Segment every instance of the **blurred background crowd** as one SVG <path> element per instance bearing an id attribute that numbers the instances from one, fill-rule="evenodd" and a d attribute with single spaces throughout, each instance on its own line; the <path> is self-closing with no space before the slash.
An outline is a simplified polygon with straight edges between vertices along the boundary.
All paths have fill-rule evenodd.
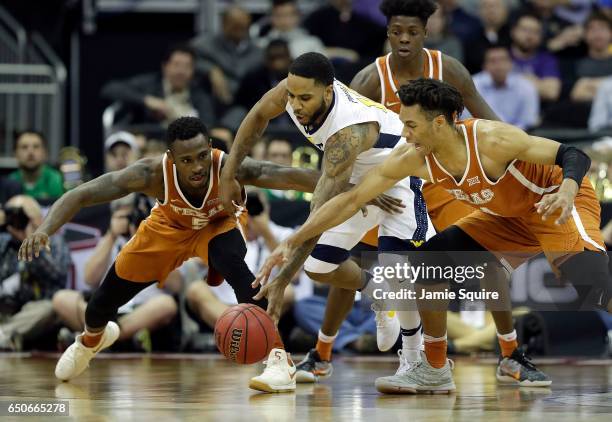
<path id="1" fill-rule="evenodd" d="M 48 206 L 64 192 L 104 172 L 122 169 L 142 157 L 164 154 L 164 132 L 169 122 L 183 115 L 197 116 L 209 126 L 214 147 L 229 151 L 241 119 L 266 91 L 285 78 L 292 59 L 309 50 L 324 53 L 334 62 L 337 78 L 348 84 L 358 71 L 388 51 L 385 17 L 379 11 L 380 0 L 75 0 L 3 0 L 0 6 L 0 232 L 0 350 L 59 349 L 66 347 L 83 327 L 85 303 L 122 247 L 155 202 L 144 196 L 132 195 L 112 203 L 83 210 L 52 239 L 51 250 L 33 262 L 18 263 L 16 253 L 22 239 L 39 225 Z M 478 91 L 502 119 L 538 135 L 578 145 L 589 151 L 593 160 L 592 179 L 602 203 L 602 225 L 607 243 L 612 244 L 610 165 L 612 137 L 612 0 L 439 0 L 439 9 L 429 20 L 426 46 L 459 59 L 473 76 Z M 190 260 L 169 276 L 164 289 L 148 288 L 120 310 L 121 341 L 114 349 L 144 351 L 214 351 L 212 328 L 218 316 L 237 299 L 227 284 L 212 288 L 203 282 L 208 269 L 198 260 Z M 606 355 L 612 322 L 601 314 L 581 312 L 578 318 L 569 309 L 576 296 L 537 261 L 516 272 L 513 283 L 518 333 L 534 353 Z M 250 193 L 247 264 L 255 273 L 267 254 L 308 216 L 310 194 L 253 189 Z M 280 328 L 290 351 L 306 351 L 312 346 L 323 316 L 326 289 L 299 273 L 286 295 L 286 305 Z M 295 129 L 287 115 L 278 117 L 250 153 L 255 158 L 293 166 L 318 168 L 321 156 Z M 491 318 L 478 306 L 467 309 L 459 304 L 450 320 L 449 333 L 454 353 L 492 352 L 497 344 Z M 340 351 L 371 352 L 375 350 L 375 320 L 366 301 L 357 301 L 334 346 Z M 562 310 L 552 313 L 530 311 L 546 298 L 531 293 L 534 285 L 550 291 Z M 567 345 L 568 335 L 576 339 L 576 345 Z"/>

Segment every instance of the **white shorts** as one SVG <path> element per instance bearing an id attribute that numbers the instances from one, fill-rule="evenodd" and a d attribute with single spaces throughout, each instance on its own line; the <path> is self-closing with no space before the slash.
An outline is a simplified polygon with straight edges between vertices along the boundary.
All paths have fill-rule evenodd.
<path id="1" fill-rule="evenodd" d="M 369 230 L 378 225 L 379 251 L 401 251 L 412 250 L 416 245 L 412 244 L 409 240 L 420 241 L 427 240 L 435 234 L 435 230 L 429 218 L 421 190 L 423 181 L 416 177 L 408 177 L 395 185 L 385 193 L 402 200 L 406 207 L 400 214 L 390 214 L 374 206 L 368 206 L 368 216 L 364 217 L 361 210 L 341 224 L 323 233 L 313 251 L 304 264 L 304 270 L 314 273 L 328 273 L 335 270 L 340 264 L 349 258 L 350 251 L 363 237 Z"/>

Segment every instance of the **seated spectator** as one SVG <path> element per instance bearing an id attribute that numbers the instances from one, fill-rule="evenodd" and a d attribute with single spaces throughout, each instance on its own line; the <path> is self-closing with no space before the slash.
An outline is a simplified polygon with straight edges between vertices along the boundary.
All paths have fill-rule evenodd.
<path id="1" fill-rule="evenodd" d="M 511 53 L 514 64 L 514 69 L 530 80 L 535 85 L 539 95 L 543 101 L 556 101 L 559 97 L 561 89 L 561 83 L 559 66 L 555 57 L 546 51 L 542 50 L 542 23 L 538 18 L 532 15 L 523 15 L 515 22 L 511 32 L 512 42 Z"/>
<path id="2" fill-rule="evenodd" d="M 246 114 L 265 93 L 275 86 L 281 81 L 287 77 L 289 66 L 292 61 L 288 45 L 284 40 L 277 39 L 270 42 L 265 50 L 265 62 L 261 65 L 249 71 L 242 80 L 236 95 L 235 106 L 231 108 L 221 122 L 237 130 Z M 284 114 L 275 119 L 271 124 L 274 126 L 291 124 L 290 118 Z"/>
<path id="3" fill-rule="evenodd" d="M 105 155 L 105 172 L 117 171 L 125 168 L 136 161 L 139 157 L 139 149 L 136 142 L 136 138 L 129 132 L 122 131 L 113 134 L 108 137 L 104 143 Z"/>
<path id="4" fill-rule="evenodd" d="M 209 131 L 209 135 L 211 139 L 221 141 L 225 143 L 227 151 L 230 151 L 232 145 L 234 140 L 234 132 L 230 129 L 226 127 L 222 126 L 214 126 Z"/>
<path id="5" fill-rule="evenodd" d="M 266 48 L 272 40 L 281 39 L 288 43 L 291 57 L 297 57 L 308 52 L 314 52 L 325 53 L 325 47 L 319 38 L 309 34 L 306 30 L 300 27 L 300 14 L 297 2 L 296 0 L 273 0 L 270 18 L 271 27 L 267 33 L 256 41 L 261 48 Z"/>
<path id="6" fill-rule="evenodd" d="M 15 154 L 19 169 L 13 172 L 9 175 L 9 179 L 16 181 L 21 185 L 24 193 L 38 200 L 51 200 L 56 199 L 64 193 L 63 181 L 61 173 L 47 164 L 47 149 L 46 140 L 42 133 L 31 130 L 27 130 L 20 133 L 16 136 L 15 147 Z"/>
<path id="7" fill-rule="evenodd" d="M 484 60 L 484 52 L 489 46 L 496 45 L 510 47 L 511 42 L 510 33 L 510 27 L 508 19 L 509 13 L 509 9 L 506 0 L 480 0 L 480 7 L 479 12 L 482 26 L 474 41 L 470 43 L 470 48 L 465 49 L 465 54 L 466 60 L 465 64 L 470 73 L 476 73 L 481 71 Z"/>
<path id="8" fill-rule="evenodd" d="M 470 43 L 476 38 L 481 29 L 481 25 L 479 20 L 464 10 L 460 5 L 458 0 L 440 0 L 439 3 L 440 7 L 446 18 L 447 25 L 450 27 L 452 33 L 460 39 L 466 50 L 470 47 Z"/>
<path id="9" fill-rule="evenodd" d="M 514 21 L 519 17 L 527 14 L 532 15 L 539 19 L 542 25 L 542 41 L 549 51 L 553 52 L 557 52 L 566 48 L 578 45 L 581 39 L 581 21 L 573 22 L 562 17 L 557 14 L 561 0 L 525 0 L 522 7 L 517 11 L 511 20 Z M 566 4 L 575 0 L 566 0 Z M 577 0 L 579 2 L 584 0 Z"/>
<path id="10" fill-rule="evenodd" d="M 439 50 L 446 54 L 455 58 L 461 62 L 464 61 L 463 47 L 459 39 L 454 35 L 450 31 L 447 24 L 445 15 L 439 7 L 430 17 L 427 23 L 427 36 L 425 39 L 424 46 L 430 49 Z"/>
<path id="11" fill-rule="evenodd" d="M 604 129 L 608 129 L 612 128 L 612 77 L 607 77 L 600 84 L 593 102 L 588 123 L 589 130 L 593 132 Z"/>
<path id="12" fill-rule="evenodd" d="M 291 144 L 288 140 L 279 138 L 273 138 L 267 143 L 266 150 L 265 159 L 280 165 L 291 166 L 293 165 L 293 148 Z M 294 200 L 299 199 L 303 199 L 305 193 L 294 191 L 286 191 L 267 189 L 263 189 L 269 200 L 280 199 L 289 199 Z"/>
<path id="13" fill-rule="evenodd" d="M 478 91 L 485 100 L 502 120 L 523 129 L 527 129 L 536 126 L 539 120 L 539 106 L 540 102 L 536 88 L 528 79 L 519 74 L 512 73 L 512 61 L 508 49 L 503 46 L 491 46 L 485 51 L 484 71 L 474 76 L 473 80 Z"/>
<path id="14" fill-rule="evenodd" d="M 326 47 L 326 54 L 335 61 L 340 81 L 351 77 L 358 69 L 372 62 L 377 56 L 381 54 L 386 37 L 384 28 L 373 24 L 369 19 L 353 12 L 352 0 L 329 0 L 327 5 L 321 7 L 310 14 L 304 22 L 304 27 L 312 34 L 320 38 Z"/>
<path id="15" fill-rule="evenodd" d="M 578 79 L 573 88 L 570 95 L 572 100 L 589 102 L 593 100 L 601 83 L 605 77 L 612 76 L 612 53 L 609 49 L 612 42 L 612 22 L 607 16 L 602 13 L 596 12 L 589 17 L 585 24 L 585 39 L 588 49 L 588 56 L 579 60 L 576 66 L 576 75 Z"/>
<path id="16" fill-rule="evenodd" d="M 131 194 L 121 199 L 111 202 L 111 209 L 112 215 L 108 232 L 101 239 L 85 265 L 84 278 L 86 283 L 93 289 L 97 288 L 110 266 L 121 249 L 135 232 L 137 226 L 148 214 L 134 208 L 135 195 Z M 137 341 L 143 349 L 149 351 L 147 341 L 142 341 L 146 334 L 169 324 L 177 313 L 177 306 L 173 297 L 155 285 L 151 285 L 140 292 L 129 302 L 120 308 L 118 322 L 121 329 L 119 340 L 127 340 L 138 336 Z M 53 308 L 65 325 L 74 332 L 81 332 L 84 328 L 86 301 L 86 296 L 81 292 L 73 290 L 60 290 L 53 297 Z M 177 288 L 166 280 L 165 289 Z M 68 338 L 66 343 L 70 344 L 73 339 Z"/>
<path id="17" fill-rule="evenodd" d="M 164 57 L 161 66 L 161 71 L 137 76 L 126 80 L 112 81 L 104 86 L 101 93 L 102 97 L 108 100 L 121 102 L 128 107 L 132 114 L 130 124 L 150 135 L 155 135 L 162 131 L 170 122 L 181 116 L 197 116 L 207 124 L 211 124 L 215 119 L 214 106 L 210 95 L 194 82 L 195 52 L 188 46 L 179 45 L 170 48 Z"/>
<path id="18" fill-rule="evenodd" d="M 248 12 L 237 6 L 229 6 L 222 15 L 222 28 L 219 34 L 212 35 L 208 34 L 195 38 L 192 43 L 197 55 L 197 69 L 208 76 L 215 96 L 222 104 L 227 105 L 232 102 L 241 80 L 249 70 L 259 65 L 263 59 L 262 50 L 249 39 L 249 28 L 251 24 L 251 17 Z"/>
<path id="19" fill-rule="evenodd" d="M 31 341 L 48 332 L 54 326 L 55 318 L 50 300 L 55 292 L 65 287 L 69 269 L 72 263 L 68 246 L 59 233 L 50 237 L 50 249 L 43 249 L 38 259 L 19 263 L 17 254 L 22 241 L 42 224 L 42 212 L 37 202 L 29 196 L 20 195 L 12 198 L 7 202 L 5 210 L 6 215 L 5 232 L 0 233 L 0 349 L 20 350 L 24 341 Z"/>

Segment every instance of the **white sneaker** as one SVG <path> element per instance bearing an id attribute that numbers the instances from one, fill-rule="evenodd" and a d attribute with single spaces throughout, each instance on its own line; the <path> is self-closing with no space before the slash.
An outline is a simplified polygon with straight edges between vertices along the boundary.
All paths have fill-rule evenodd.
<path id="1" fill-rule="evenodd" d="M 293 392 L 296 388 L 296 367 L 283 349 L 276 348 L 271 350 L 267 360 L 263 362 L 266 366 L 262 374 L 251 379 L 249 385 L 250 388 L 258 391 L 278 393 L 285 392 Z"/>
<path id="2" fill-rule="evenodd" d="M 112 345 L 118 339 L 120 332 L 120 327 L 113 321 L 107 323 L 106 327 L 98 345 L 95 347 L 90 348 L 83 345 L 82 341 L 83 333 L 77 336 L 74 343 L 65 350 L 58 362 L 55 369 L 55 376 L 62 381 L 67 381 L 81 374 L 89 365 L 90 360 L 100 351 Z"/>
<path id="3" fill-rule="evenodd" d="M 403 375 L 411 369 L 415 365 L 420 361 L 420 354 L 417 353 L 418 358 L 416 359 L 410 360 L 408 355 L 403 353 L 403 349 L 399 349 L 397 352 L 399 359 L 399 366 L 395 374 L 397 376 Z"/>
<path id="4" fill-rule="evenodd" d="M 387 351 L 392 348 L 396 342 L 401 330 L 400 323 L 396 315 L 395 311 L 381 311 L 377 310 L 376 303 L 372 303 L 371 309 L 375 312 L 375 316 L 377 331 L 377 345 L 380 351 Z"/>

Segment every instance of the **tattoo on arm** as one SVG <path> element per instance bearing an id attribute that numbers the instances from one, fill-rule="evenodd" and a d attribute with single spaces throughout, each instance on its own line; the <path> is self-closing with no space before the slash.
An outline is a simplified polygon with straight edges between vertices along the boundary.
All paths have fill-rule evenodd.
<path id="1" fill-rule="evenodd" d="M 121 171 L 108 173 L 81 185 L 65 194 L 57 201 L 53 205 L 38 231 L 41 231 L 50 235 L 56 232 L 62 225 L 71 220 L 78 211 L 85 207 L 109 202 L 122 197 L 132 192 L 146 192 L 151 185 L 152 173 L 150 160 L 142 160 Z"/>
<path id="2" fill-rule="evenodd" d="M 349 126 L 334 135 L 327 141 L 324 154 L 323 173 L 315 189 L 311 205 L 311 213 L 321 206 L 328 200 L 345 191 L 349 182 L 355 159 L 369 139 L 371 132 L 370 123 Z M 291 278 L 297 272 L 312 251 L 320 237 L 316 237 L 302 244 L 295 253 L 281 269 L 278 277 Z"/>

